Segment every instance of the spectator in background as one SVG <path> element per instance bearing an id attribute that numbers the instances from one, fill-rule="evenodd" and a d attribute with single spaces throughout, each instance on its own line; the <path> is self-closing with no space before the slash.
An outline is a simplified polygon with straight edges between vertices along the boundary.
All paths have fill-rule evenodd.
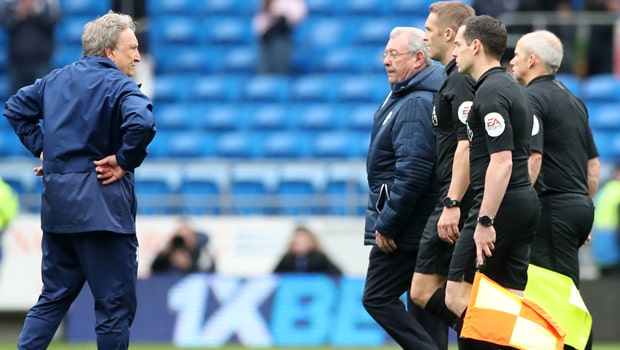
<path id="1" fill-rule="evenodd" d="M 596 209 L 594 219 L 592 245 L 595 260 L 601 272 L 602 276 L 620 275 L 620 163 L 615 165 L 615 169 L 613 177 L 602 186 L 595 198 Z"/>
<path id="2" fill-rule="evenodd" d="M 2 246 L 1 244 L 2 234 L 8 226 L 17 213 L 19 209 L 19 204 L 17 196 L 13 189 L 5 182 L 0 177 L 0 263 L 2 260 Z"/>
<path id="3" fill-rule="evenodd" d="M 303 227 L 297 227 L 294 231 L 293 236 L 290 241 L 288 249 L 275 268 L 273 273 L 323 273 L 338 276 L 342 275 L 340 268 L 332 262 L 328 256 L 321 250 L 318 237 L 311 231 L 307 228 Z"/>
<path id="4" fill-rule="evenodd" d="M 10 95 L 16 93 L 19 88 L 33 83 L 35 79 L 45 76 L 51 69 L 51 59 L 54 52 L 54 29 L 60 17 L 60 6 L 58 0 L 4 0 L 0 8 L 0 24 L 7 30 L 9 42 L 7 48 L 8 54 Z"/>
<path id="5" fill-rule="evenodd" d="M 187 222 L 183 221 L 171 237 L 163 249 L 156 257 L 151 266 L 151 271 L 155 273 L 176 272 L 181 273 L 206 272 L 215 272 L 215 261 L 209 249 L 209 238 L 207 234 L 197 231 Z"/>
<path id="6" fill-rule="evenodd" d="M 293 42 L 292 35 L 293 29 L 307 16 L 307 7 L 304 0 L 264 0 L 260 11 L 254 18 L 252 23 L 254 32 L 259 37 L 260 45 L 258 73 L 263 74 L 278 74 L 285 75 L 290 73 L 291 59 L 293 48 Z"/>
<path id="7" fill-rule="evenodd" d="M 586 62 L 583 62 L 583 67 L 582 71 L 577 73 L 582 76 L 587 76 L 599 74 L 608 74 L 614 72 L 614 59 L 613 55 L 614 43 L 614 24 L 598 24 L 594 23 L 590 28 L 590 34 L 587 44 L 587 57 Z M 620 1 L 616 0 L 586 0 L 585 7 L 585 11 L 618 13 L 620 10 Z"/>

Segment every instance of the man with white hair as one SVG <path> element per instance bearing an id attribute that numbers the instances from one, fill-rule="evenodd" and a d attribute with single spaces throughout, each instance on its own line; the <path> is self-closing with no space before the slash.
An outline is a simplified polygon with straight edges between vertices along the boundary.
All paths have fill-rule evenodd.
<path id="1" fill-rule="evenodd" d="M 585 104 L 575 96 L 560 82 L 555 79 L 555 75 L 562 61 L 563 53 L 561 40 L 553 33 L 541 30 L 525 34 L 518 42 L 515 48 L 514 58 L 510 62 L 515 78 L 525 86 L 534 117 L 530 163 L 530 174 L 539 199 L 541 210 L 541 217 L 532 246 L 531 255 L 531 263 L 568 276 L 579 286 L 579 247 L 588 241 L 594 218 L 594 208 L 592 200 L 598 188 L 599 176 L 599 165 L 598 153 L 588 121 L 588 114 Z"/>

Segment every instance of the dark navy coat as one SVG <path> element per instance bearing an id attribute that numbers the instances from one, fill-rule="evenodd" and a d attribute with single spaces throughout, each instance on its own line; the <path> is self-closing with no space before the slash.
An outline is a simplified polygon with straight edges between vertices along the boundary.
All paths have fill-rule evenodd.
<path id="1" fill-rule="evenodd" d="M 445 78 L 443 67 L 433 64 L 403 81 L 393 84 L 391 94 L 375 114 L 372 134 L 367 161 L 367 173 L 370 192 L 366 216 L 365 235 L 364 244 L 369 245 L 375 244 L 375 230 L 386 236 L 394 239 L 399 250 L 408 251 L 416 251 L 427 220 L 438 200 L 438 186 L 435 174 L 435 140 L 432 124 L 433 96 L 440 88 Z M 406 99 L 395 113 L 391 113 L 397 102 L 402 99 Z M 380 199 L 381 187 L 385 189 Z"/>
<path id="2" fill-rule="evenodd" d="M 140 165 L 147 155 L 147 146 L 154 137 L 155 127 L 151 101 L 139 89 L 138 85 L 115 66 L 112 61 L 106 58 L 86 56 L 75 63 L 53 71 L 33 84 L 22 88 L 6 102 L 3 112 L 26 148 L 36 157 L 44 153 L 41 216 L 43 231 L 53 233 L 74 233 L 94 231 L 109 231 L 120 233 L 134 234 L 137 205 L 133 170 Z M 119 181 L 104 186 L 97 177 L 93 161 L 116 153 L 118 164 L 128 173 Z"/>

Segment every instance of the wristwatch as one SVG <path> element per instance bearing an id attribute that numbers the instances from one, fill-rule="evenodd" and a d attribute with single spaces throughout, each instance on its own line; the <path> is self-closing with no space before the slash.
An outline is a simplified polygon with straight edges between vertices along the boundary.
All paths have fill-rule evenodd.
<path id="1" fill-rule="evenodd" d="M 494 223 L 494 219 L 489 216 L 485 215 L 484 215 L 477 217 L 477 222 L 484 226 L 486 226 L 488 227 L 493 225 Z"/>
<path id="2" fill-rule="evenodd" d="M 447 208 L 458 207 L 460 207 L 461 202 L 450 197 L 446 196 L 443 200 L 443 206 Z"/>

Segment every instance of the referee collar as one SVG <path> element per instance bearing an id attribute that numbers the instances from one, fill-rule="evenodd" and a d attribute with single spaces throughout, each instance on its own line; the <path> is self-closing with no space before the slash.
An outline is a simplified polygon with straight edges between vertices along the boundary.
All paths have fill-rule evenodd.
<path id="1" fill-rule="evenodd" d="M 507 74 L 506 70 L 504 67 L 500 66 L 496 66 L 489 69 L 481 75 L 477 82 L 475 84 L 474 88 L 478 90 L 479 87 L 487 77 L 493 74 L 498 73 L 503 73 Z"/>
<path id="2" fill-rule="evenodd" d="M 555 80 L 555 75 L 548 74 L 546 75 L 542 75 L 535 78 L 531 80 L 529 84 L 527 85 L 528 87 L 538 82 L 545 81 L 551 81 Z"/>

